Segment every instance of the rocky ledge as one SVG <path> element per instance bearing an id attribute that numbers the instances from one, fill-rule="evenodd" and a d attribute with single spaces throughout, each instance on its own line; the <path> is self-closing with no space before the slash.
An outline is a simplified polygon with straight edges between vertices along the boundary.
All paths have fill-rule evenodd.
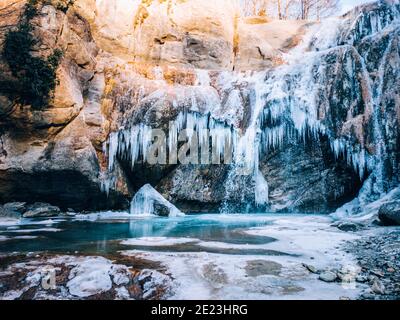
<path id="1" fill-rule="evenodd" d="M 378 229 L 375 227 L 369 229 L 366 233 L 371 235 L 365 235 L 365 233 L 359 233 L 363 236 L 359 239 L 344 243 L 343 248 L 345 251 L 355 257 L 357 264 L 351 267 L 345 266 L 334 269 L 330 268 L 321 270 L 310 264 L 303 264 L 303 267 L 311 273 L 317 275 L 319 280 L 328 283 L 340 283 L 345 286 L 353 287 L 357 286 L 363 288 L 358 300 L 400 300 L 400 230 L 395 228 L 391 230 L 383 229 Z M 343 295 L 342 299 L 349 299 Z"/>

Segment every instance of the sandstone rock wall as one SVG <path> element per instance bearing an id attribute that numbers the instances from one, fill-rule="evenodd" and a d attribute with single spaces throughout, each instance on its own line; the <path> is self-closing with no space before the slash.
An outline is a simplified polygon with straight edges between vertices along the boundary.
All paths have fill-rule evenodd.
<path id="1" fill-rule="evenodd" d="M 129 61 L 144 62 L 154 65 L 165 65 L 214 70 L 233 70 L 234 68 L 244 70 L 258 70 L 275 65 L 280 63 L 281 56 L 278 50 L 284 47 L 286 41 L 298 33 L 299 28 L 303 23 L 292 22 L 284 24 L 280 23 L 268 24 L 268 21 L 257 18 L 240 18 L 239 1 L 223 0 L 213 2 L 198 0 L 187 0 L 183 1 L 171 0 L 160 1 L 140 0 L 104 0 L 91 1 L 76 1 L 74 5 L 82 16 L 91 23 L 93 34 L 97 44 L 104 50 Z"/>
<path id="2" fill-rule="evenodd" d="M 100 189 L 100 175 L 102 163 L 102 145 L 108 134 L 108 123 L 101 111 L 101 102 L 104 86 L 104 77 L 98 73 L 96 60 L 99 50 L 92 37 L 89 23 L 73 7 L 64 12 L 55 5 L 39 5 L 39 11 L 32 21 L 33 33 L 38 41 L 32 49 L 32 56 L 47 57 L 54 48 L 59 48 L 65 53 L 57 72 L 58 84 L 49 105 L 39 109 L 13 101 L 0 93 L 0 131 L 1 136 L 0 169 L 0 201 L 25 200 L 31 201 L 40 200 L 57 204 L 64 208 L 91 209 L 125 205 L 121 193 L 114 195 L 107 199 Z M 6 33 L 16 28 L 24 11 L 25 1 L 3 1 L 0 13 L 4 26 L 0 31 L 3 40 Z M 1 80 L 12 80 L 7 63 L 0 59 Z"/>

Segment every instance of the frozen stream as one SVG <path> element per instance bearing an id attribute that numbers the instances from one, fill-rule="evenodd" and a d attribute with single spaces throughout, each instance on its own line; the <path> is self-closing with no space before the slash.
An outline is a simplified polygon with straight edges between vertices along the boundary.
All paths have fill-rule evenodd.
<path id="1" fill-rule="evenodd" d="M 42 220 L 3 221 L 0 230 L 0 253 L 3 259 L 11 254 L 21 253 L 30 255 L 43 254 L 59 257 L 57 263 L 64 260 L 82 269 L 85 265 L 83 274 L 97 272 L 97 268 L 104 269 L 104 265 L 87 263 L 87 259 L 95 257 L 104 257 L 107 262 L 113 254 L 117 253 L 125 257 L 133 257 L 160 264 L 165 269 L 164 274 L 171 278 L 167 298 L 172 299 L 323 299 L 356 298 L 362 289 L 361 285 L 350 279 L 350 283 L 329 283 L 318 280 L 319 276 L 306 269 L 303 264 L 312 266 L 319 270 L 344 270 L 351 275 L 357 267 L 350 253 L 346 253 L 341 243 L 359 238 L 357 234 L 343 232 L 331 226 L 332 220 L 327 216 L 279 215 L 201 215 L 176 218 L 133 217 L 124 213 L 102 213 L 66 219 Z M 111 273 L 103 272 L 95 275 L 98 279 L 90 279 L 90 289 L 105 282 L 100 277 L 110 277 Z M 71 292 L 86 292 L 84 287 L 80 289 Z"/>

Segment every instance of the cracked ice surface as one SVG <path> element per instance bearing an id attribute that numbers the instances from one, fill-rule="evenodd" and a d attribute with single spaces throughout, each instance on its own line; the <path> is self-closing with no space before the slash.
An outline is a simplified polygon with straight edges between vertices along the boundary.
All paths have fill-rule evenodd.
<path id="1" fill-rule="evenodd" d="M 359 237 L 355 234 L 344 233 L 329 225 L 333 222 L 329 217 L 313 216 L 302 216 L 280 217 L 269 217 L 272 224 L 264 227 L 248 229 L 243 231 L 252 235 L 274 237 L 276 241 L 266 244 L 259 245 L 233 244 L 215 241 L 198 241 L 198 245 L 207 248 L 234 248 L 244 250 L 258 248 L 281 251 L 284 255 L 240 255 L 218 254 L 203 252 L 194 253 L 154 252 L 146 252 L 138 250 L 124 251 L 124 255 L 138 255 L 146 259 L 163 262 L 174 280 L 173 285 L 174 294 L 171 299 L 310 299 L 338 299 L 342 297 L 356 298 L 361 289 L 352 284 L 344 284 L 338 283 L 328 284 L 319 280 L 317 275 L 311 274 L 304 268 L 303 264 L 310 264 L 321 270 L 334 269 L 338 270 L 344 267 L 356 268 L 356 263 L 352 256 L 341 249 L 340 244 L 344 241 L 349 241 Z M 126 244 L 149 246 L 154 247 L 168 245 L 179 245 L 196 239 L 177 238 L 173 239 L 161 239 L 143 238 L 132 242 L 127 240 Z"/>

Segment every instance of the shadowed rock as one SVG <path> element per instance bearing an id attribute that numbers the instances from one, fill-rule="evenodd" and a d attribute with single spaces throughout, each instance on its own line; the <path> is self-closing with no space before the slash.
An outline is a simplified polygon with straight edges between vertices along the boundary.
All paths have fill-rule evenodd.
<path id="1" fill-rule="evenodd" d="M 382 222 L 384 225 L 391 226 L 395 226 L 400 225 L 400 201 L 395 202 L 383 205 L 379 210 L 379 218 Z"/>

